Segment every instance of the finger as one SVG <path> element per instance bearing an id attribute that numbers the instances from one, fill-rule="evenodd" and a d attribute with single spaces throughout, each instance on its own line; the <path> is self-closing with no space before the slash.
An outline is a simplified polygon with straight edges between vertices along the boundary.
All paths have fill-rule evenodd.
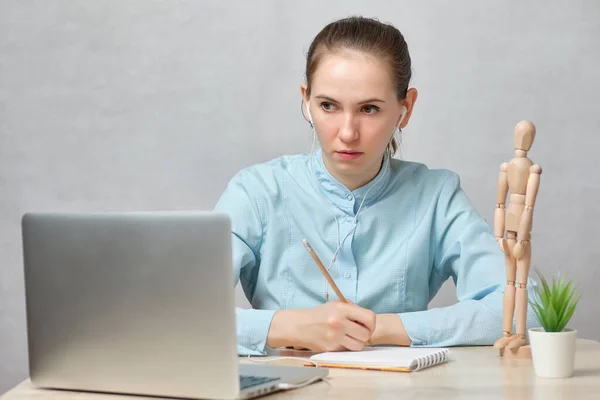
<path id="1" fill-rule="evenodd" d="M 355 339 L 364 343 L 368 341 L 371 336 L 371 332 L 368 328 L 361 324 L 350 320 L 347 320 L 344 322 L 345 334 Z"/>
<path id="2" fill-rule="evenodd" d="M 352 304 L 347 304 L 347 307 L 345 309 L 347 319 L 349 319 L 358 323 L 365 326 L 370 332 L 373 332 L 375 328 L 375 315 L 372 311 L 368 310 L 356 305 Z"/>
<path id="3" fill-rule="evenodd" d="M 363 349 L 364 347 L 364 343 L 346 335 L 342 340 L 340 344 L 347 349 L 353 351 L 359 351 Z"/>

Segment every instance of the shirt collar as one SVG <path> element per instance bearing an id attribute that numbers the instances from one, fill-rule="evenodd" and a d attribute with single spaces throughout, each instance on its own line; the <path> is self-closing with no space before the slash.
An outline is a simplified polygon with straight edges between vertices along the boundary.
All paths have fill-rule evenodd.
<path id="1" fill-rule="evenodd" d="M 366 184 L 352 191 L 331 175 L 324 164 L 323 159 L 322 150 L 320 147 L 312 156 L 314 172 L 318 185 L 319 189 L 324 196 L 339 207 L 353 213 L 356 212 L 365 195 L 367 195 L 363 207 L 374 202 L 386 187 L 392 174 L 392 171 L 389 164 L 389 155 L 387 151 L 385 152 L 382 167 L 376 176 Z"/>

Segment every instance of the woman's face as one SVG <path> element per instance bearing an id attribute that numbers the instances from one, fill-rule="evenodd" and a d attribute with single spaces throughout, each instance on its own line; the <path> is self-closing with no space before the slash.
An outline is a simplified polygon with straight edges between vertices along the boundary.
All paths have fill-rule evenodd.
<path id="1" fill-rule="evenodd" d="M 397 98 L 395 86 L 387 63 L 375 57 L 354 51 L 344 51 L 323 54 L 317 69 L 312 76 L 310 99 L 306 94 L 306 85 L 301 87 L 305 105 L 309 103 L 309 109 L 323 153 L 323 160 L 328 170 L 333 176 L 352 190 L 364 185 L 376 176 L 380 169 L 384 152 L 391 140 L 395 129 L 399 124 L 404 105 Z M 409 110 L 400 127 L 405 127 L 413 104 L 404 104 Z M 416 97 L 416 90 L 410 97 Z"/>

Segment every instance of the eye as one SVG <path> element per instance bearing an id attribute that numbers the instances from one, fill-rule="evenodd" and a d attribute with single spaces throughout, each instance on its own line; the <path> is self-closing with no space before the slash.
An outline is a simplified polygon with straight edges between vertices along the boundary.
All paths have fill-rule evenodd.
<path id="1" fill-rule="evenodd" d="M 327 112 L 330 112 L 335 110 L 335 106 L 333 103 L 325 101 L 324 101 L 320 103 L 320 105 L 323 110 Z"/>
<path id="2" fill-rule="evenodd" d="M 380 108 L 374 105 L 364 105 L 362 109 L 365 113 L 370 114 L 376 114 L 380 109 Z"/>

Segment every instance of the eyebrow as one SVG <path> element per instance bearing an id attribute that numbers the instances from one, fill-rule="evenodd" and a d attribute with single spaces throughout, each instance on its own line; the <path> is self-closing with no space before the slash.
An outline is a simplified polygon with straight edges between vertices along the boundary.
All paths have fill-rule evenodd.
<path id="1" fill-rule="evenodd" d="M 385 101 L 378 98 L 371 98 L 358 102 L 358 104 L 372 103 L 376 102 L 385 103 Z M 317 98 L 326 100 L 330 101 L 334 103 L 338 103 L 339 105 L 339 102 L 332 98 L 328 96 L 324 95 L 318 95 L 314 97 Z"/>

